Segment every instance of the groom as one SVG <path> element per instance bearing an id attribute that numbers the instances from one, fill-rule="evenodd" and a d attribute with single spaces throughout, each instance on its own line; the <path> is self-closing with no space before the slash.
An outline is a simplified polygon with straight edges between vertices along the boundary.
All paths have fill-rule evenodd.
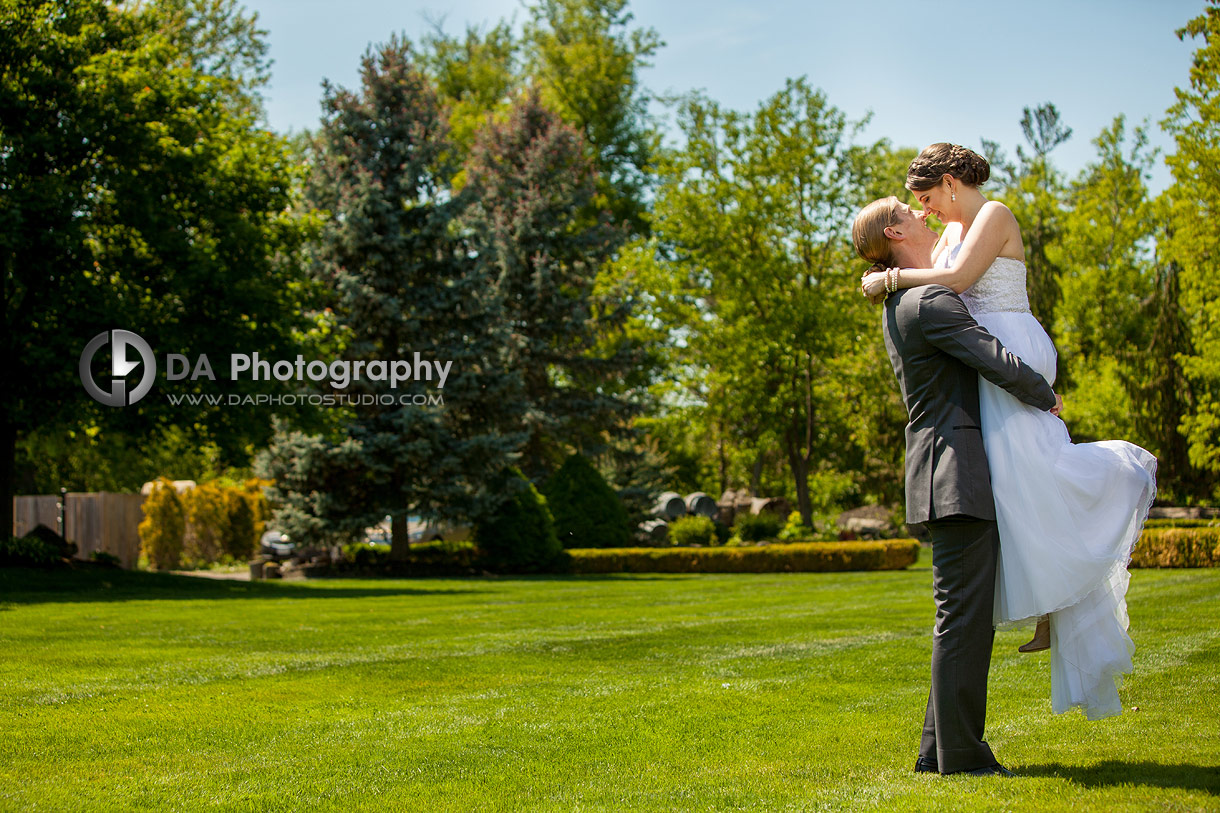
<path id="1" fill-rule="evenodd" d="M 1043 377 L 1020 361 L 974 320 L 959 297 L 948 287 L 933 285 L 897 291 L 886 298 L 883 318 L 884 340 L 910 416 L 906 432 L 906 522 L 927 524 L 933 543 L 933 586 L 937 611 L 933 646 L 931 687 L 916 771 L 1011 776 L 998 762 L 984 739 L 987 681 L 994 634 L 992 623 L 999 539 L 987 460 L 982 439 L 978 387 L 979 374 L 1032 406 L 1058 414 L 1061 402 Z M 893 201 L 895 222 L 884 228 L 892 267 L 931 268 L 931 251 L 938 238 L 909 207 Z"/>

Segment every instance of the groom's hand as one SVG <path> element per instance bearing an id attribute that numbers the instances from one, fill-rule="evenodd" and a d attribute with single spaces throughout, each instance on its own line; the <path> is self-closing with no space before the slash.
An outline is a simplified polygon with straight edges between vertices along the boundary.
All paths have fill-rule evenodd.
<path id="1" fill-rule="evenodd" d="M 1053 415 L 1057 417 L 1060 415 L 1063 409 L 1063 398 L 1057 393 L 1055 393 L 1056 404 L 1048 411 Z"/>

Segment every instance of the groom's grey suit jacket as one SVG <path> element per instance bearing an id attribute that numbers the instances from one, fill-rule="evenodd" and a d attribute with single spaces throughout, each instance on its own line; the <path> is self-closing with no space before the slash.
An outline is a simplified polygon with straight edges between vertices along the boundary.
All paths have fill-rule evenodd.
<path id="1" fill-rule="evenodd" d="M 915 523 L 956 515 L 995 520 L 994 497 L 982 438 L 977 376 L 981 375 L 1022 401 L 1047 411 L 1057 402 L 1047 380 L 1007 350 L 970 315 L 961 299 L 946 286 L 930 285 L 897 291 L 886 299 L 883 318 L 884 340 L 908 410 L 909 422 L 906 428 L 906 522 Z"/>

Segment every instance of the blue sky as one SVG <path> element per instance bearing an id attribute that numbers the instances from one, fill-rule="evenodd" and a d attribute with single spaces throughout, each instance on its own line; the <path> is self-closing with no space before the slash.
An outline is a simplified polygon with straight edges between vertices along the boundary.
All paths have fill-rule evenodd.
<path id="1" fill-rule="evenodd" d="M 666 44 L 642 78 L 652 91 L 680 93 L 698 88 L 727 107 L 749 111 L 780 88 L 786 78 L 804 75 L 852 120 L 873 114 L 861 140 L 890 139 L 895 145 L 919 147 L 939 140 L 977 147 L 981 136 L 1000 142 L 1009 154 L 1023 141 L 1018 123 L 1023 107 L 1052 101 L 1075 134 L 1052 155 L 1060 167 L 1074 175 L 1094 157 L 1093 138 L 1121 112 L 1132 125 L 1150 120 L 1152 143 L 1168 151 L 1173 144 L 1158 131 L 1165 109 L 1174 102 L 1173 88 L 1187 82 L 1193 43 L 1179 41 L 1173 32 L 1203 12 L 1203 0 L 1029 0 L 1023 3 L 973 2 L 743 2 L 739 0 L 636 0 L 630 5 L 638 24 L 655 28 Z M 461 33 L 467 24 L 490 26 L 501 19 L 524 20 L 525 7 L 516 0 L 244 0 L 268 32 L 274 66 L 266 103 L 271 127 L 284 132 L 316 126 L 323 77 L 349 88 L 357 85 L 359 58 L 371 43 L 384 42 L 395 31 L 417 40 L 438 19 L 449 33 Z M 1158 167 L 1152 185 L 1159 189 L 1169 181 L 1166 169 Z"/>

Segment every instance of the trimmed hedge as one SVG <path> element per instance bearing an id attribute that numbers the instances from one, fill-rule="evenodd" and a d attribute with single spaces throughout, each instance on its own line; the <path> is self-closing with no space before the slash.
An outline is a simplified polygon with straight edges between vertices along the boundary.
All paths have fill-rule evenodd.
<path id="1" fill-rule="evenodd" d="M 749 547 L 574 549 L 567 551 L 571 556 L 571 572 L 585 574 L 616 573 L 752 573 L 775 572 L 825 572 L 902 569 L 914 563 L 919 555 L 920 543 L 912 538 L 869 542 L 797 543 Z"/>
<path id="2" fill-rule="evenodd" d="M 1185 528 L 1214 527 L 1220 528 L 1220 519 L 1178 518 L 1154 518 L 1146 520 L 1144 529 Z"/>
<path id="3" fill-rule="evenodd" d="M 1130 568 L 1168 568 L 1213 567 L 1220 566 L 1220 527 L 1197 527 L 1157 528 L 1145 528 L 1133 552 Z"/>

